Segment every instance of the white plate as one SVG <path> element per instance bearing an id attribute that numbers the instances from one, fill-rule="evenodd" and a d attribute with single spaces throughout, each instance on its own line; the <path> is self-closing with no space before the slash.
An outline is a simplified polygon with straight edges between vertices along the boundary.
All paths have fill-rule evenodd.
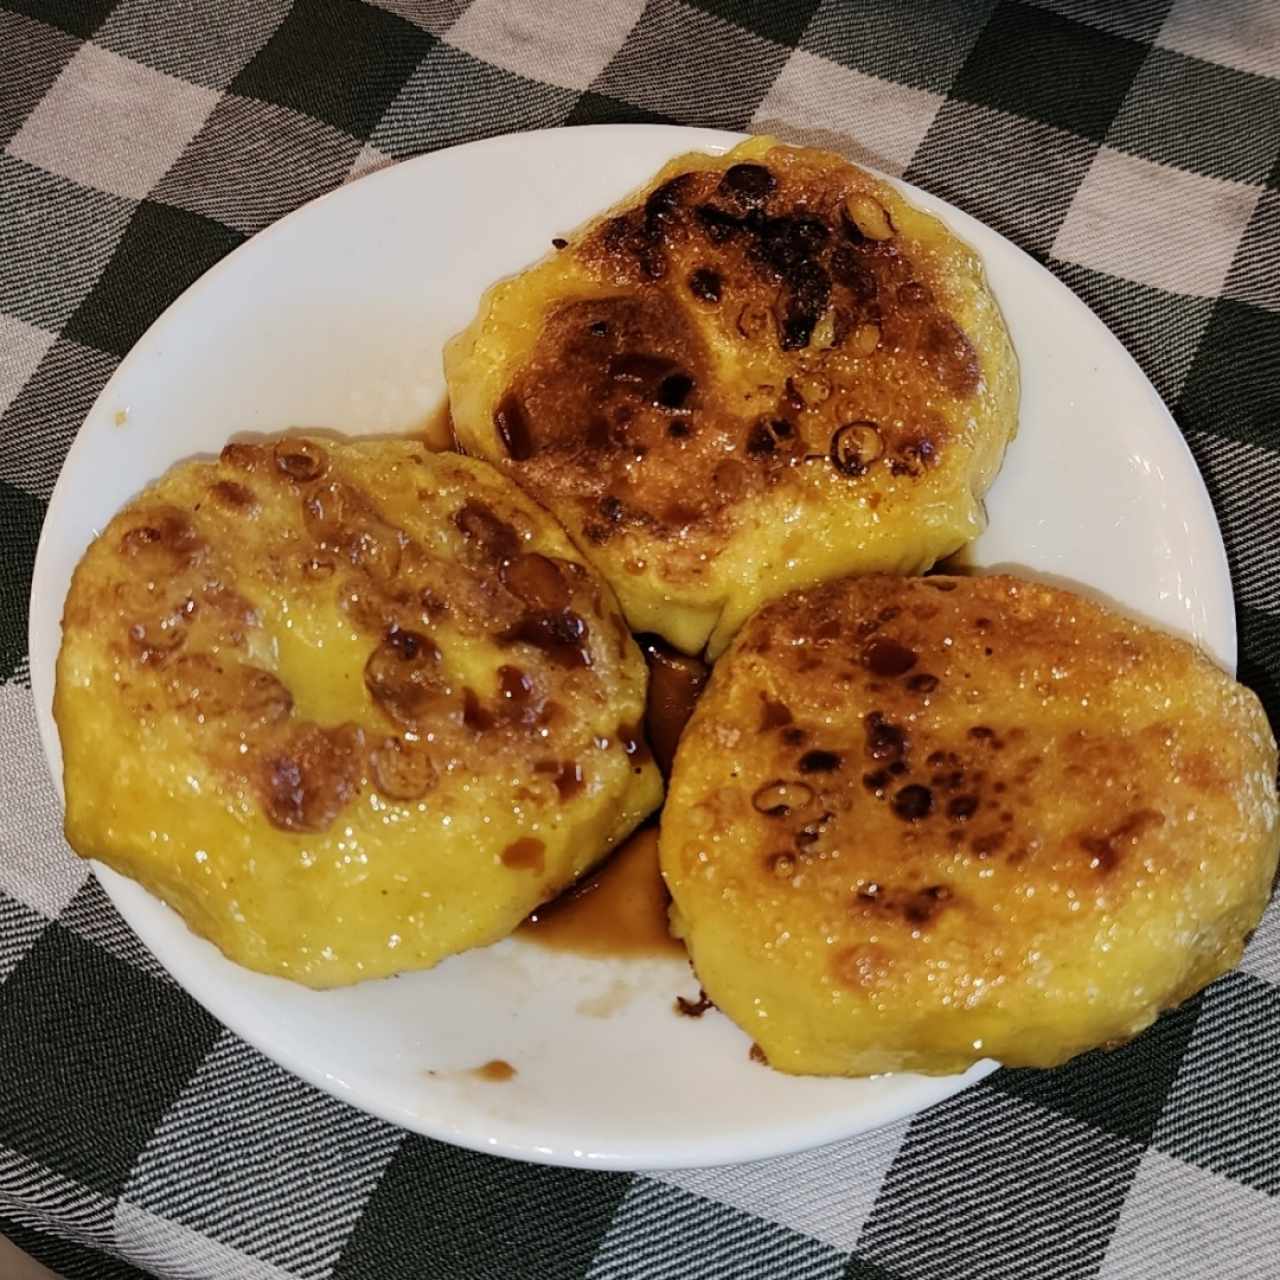
<path id="1" fill-rule="evenodd" d="M 542 255 L 552 239 L 641 183 L 677 151 L 725 149 L 738 139 L 724 132 L 617 125 L 506 136 L 426 156 L 365 178 L 305 207 L 247 243 L 204 276 L 157 321 L 118 369 L 84 422 L 53 495 L 38 552 L 31 613 L 31 668 L 42 736 L 56 778 L 62 770 L 50 705 L 61 608 L 73 566 L 94 534 L 128 498 L 182 457 L 218 450 L 231 434 L 304 426 L 358 432 L 413 432 L 442 401 L 441 344 L 469 320 L 483 287 Z M 516 939 L 450 960 L 433 971 L 321 994 L 235 967 L 137 886 L 98 866 L 97 873 L 115 906 L 181 985 L 227 1026 L 301 1078 L 395 1124 L 465 1146 L 539 1161 L 630 1169 L 709 1165 L 801 1149 L 874 1128 L 950 1095 L 993 1068 L 986 1063 L 950 1080 L 906 1076 L 859 1081 L 788 1078 L 748 1061 L 748 1039 L 720 1015 L 693 1021 L 672 1015 L 672 995 L 697 989 L 680 960 L 594 960 L 548 952 Z M 1235 664 L 1234 616 L 1226 562 L 1211 507 L 1192 459 L 1153 389 L 1115 338 L 1063 285 L 996 233 L 922 192 L 911 193 L 981 251 L 1022 360 L 1022 429 L 989 500 L 991 529 L 975 547 L 977 564 L 1013 564 L 1099 591 L 1132 611 L 1192 637 L 1229 669 Z M 519 1074 L 499 1085 L 464 1071 L 495 1057 L 512 1062 Z"/>

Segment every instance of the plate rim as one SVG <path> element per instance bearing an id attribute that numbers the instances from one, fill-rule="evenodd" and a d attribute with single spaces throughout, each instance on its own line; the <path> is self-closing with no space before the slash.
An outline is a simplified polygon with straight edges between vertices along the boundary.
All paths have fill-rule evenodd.
<path id="1" fill-rule="evenodd" d="M 996 1070 L 999 1064 L 986 1059 L 958 1076 L 911 1078 L 918 1088 L 879 1108 L 872 1122 L 821 1134 L 821 1111 L 798 1137 L 795 1123 L 785 1131 L 764 1130 L 774 1141 L 752 1142 L 749 1135 L 713 1141 L 704 1138 L 696 1154 L 634 1155 L 580 1151 L 567 1144 L 556 1150 L 493 1139 L 428 1124 L 367 1089 L 354 1098 L 350 1085 L 243 1025 L 234 996 L 225 1002 L 216 998 L 216 987 L 197 993 L 150 944 L 134 920 L 156 906 L 169 910 L 141 886 L 92 859 L 89 863 L 112 904 L 165 972 L 224 1027 L 291 1074 L 332 1097 L 399 1128 L 474 1151 L 547 1165 L 632 1171 L 711 1167 L 803 1151 L 885 1127 L 967 1089 Z M 28 653 L 43 640 L 36 596 L 50 560 L 58 509 L 65 505 L 78 456 L 89 448 L 84 428 L 135 364 L 149 358 L 176 313 L 199 304 L 200 296 L 229 270 L 242 250 L 289 234 L 296 222 L 320 206 L 345 197 L 349 187 L 369 190 L 406 166 L 429 167 L 442 154 L 498 150 L 516 141 L 588 131 L 621 137 L 641 131 L 671 138 L 671 156 L 700 149 L 725 150 L 752 135 L 733 131 L 667 124 L 590 124 L 503 133 L 406 158 L 358 176 L 294 209 L 232 250 L 170 302 L 123 357 L 88 410 L 68 448 L 49 498 L 34 558 L 28 625 Z M 1021 265 L 1050 282 L 1056 298 L 1064 298 L 1107 336 L 1114 358 L 1136 376 L 1196 484 L 1203 525 L 1212 536 L 1214 564 L 1208 572 L 1229 603 L 1225 631 L 1230 651 L 1220 656 L 1234 675 L 1237 639 L 1234 590 L 1220 524 L 1201 471 L 1186 438 L 1144 370 L 1106 323 L 1065 283 L 1001 232 L 925 189 L 853 161 L 932 210 L 942 207 L 942 216 L 977 225 L 1017 253 Z M 64 803 L 59 744 L 51 712 L 53 682 L 32 668 L 32 691 L 42 749 L 60 803 Z M 966 228 L 953 228 L 965 240 Z"/>

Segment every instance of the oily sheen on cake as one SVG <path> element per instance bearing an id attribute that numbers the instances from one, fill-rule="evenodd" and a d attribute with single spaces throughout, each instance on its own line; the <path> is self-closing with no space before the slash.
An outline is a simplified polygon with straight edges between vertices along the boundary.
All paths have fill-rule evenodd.
<path id="1" fill-rule="evenodd" d="M 1123 1042 L 1237 963 L 1271 891 L 1279 844 L 1275 742 L 1258 699 L 1189 645 L 1068 592 L 1008 577 L 849 578 L 782 598 L 749 621 L 715 671 L 678 749 L 661 833 L 660 862 L 674 900 L 673 920 L 708 996 L 758 1043 L 771 1066 L 785 1072 L 856 1076 L 889 1071 L 956 1072 L 985 1057 L 1012 1066 L 1052 1066 L 1092 1047 Z"/>
<path id="2" fill-rule="evenodd" d="M 445 350 L 455 435 L 465 450 L 494 462 L 558 517 L 616 592 L 632 630 L 659 634 L 684 651 L 717 654 L 755 608 L 786 591 L 849 573 L 922 571 L 980 533 L 985 521 L 981 499 L 1017 426 L 1018 374 L 1008 334 L 976 254 L 944 225 L 883 182 L 838 156 L 755 138 L 720 156 L 689 154 L 673 160 L 641 191 L 570 236 L 564 248 L 486 292 L 473 321 Z"/>
<path id="3" fill-rule="evenodd" d="M 65 609 L 54 706 L 64 755 L 68 839 L 77 851 L 141 882 L 236 962 L 320 988 L 430 966 L 451 953 L 496 941 L 600 858 L 661 802 L 661 780 L 642 743 L 646 669 L 612 595 L 553 520 L 489 465 L 405 441 L 350 442 L 291 436 L 226 446 L 219 460 L 181 463 L 130 503 L 90 546 L 75 574 Z"/>

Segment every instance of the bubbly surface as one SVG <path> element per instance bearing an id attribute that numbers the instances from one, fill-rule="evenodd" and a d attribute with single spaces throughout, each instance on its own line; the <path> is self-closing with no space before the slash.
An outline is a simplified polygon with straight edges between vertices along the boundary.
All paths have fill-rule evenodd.
<path id="1" fill-rule="evenodd" d="M 90 547 L 76 572 L 66 605 L 55 704 L 64 755 L 68 838 L 76 850 L 144 883 L 233 960 L 321 987 L 432 965 L 450 953 L 495 941 L 601 858 L 661 801 L 661 782 L 643 741 L 646 668 L 610 592 L 549 517 L 487 464 L 402 441 L 344 443 L 291 435 L 269 442 L 227 445 L 219 460 L 182 463 L 128 505 Z"/>
<path id="2" fill-rule="evenodd" d="M 678 750 L 661 832 L 661 865 L 674 899 L 673 917 L 707 994 L 760 1044 L 771 1065 L 788 1072 L 853 1076 L 897 1069 L 950 1074 L 988 1056 L 1009 1065 L 1050 1066 L 1097 1045 L 1124 1041 L 1237 962 L 1271 892 L 1279 842 L 1275 743 L 1258 700 L 1188 645 L 1063 591 L 1007 577 L 852 578 L 788 596 L 755 615 L 717 667 Z"/>
<path id="3" fill-rule="evenodd" d="M 836 156 L 757 138 L 721 157 L 686 155 L 671 162 L 642 193 L 585 227 L 550 259 L 489 290 L 472 325 L 447 346 L 446 361 L 455 430 L 464 449 L 495 461 L 560 518 L 617 592 L 633 630 L 655 632 L 685 651 L 719 650 L 757 605 L 785 591 L 847 572 L 921 571 L 982 531 L 981 498 L 1016 427 L 1017 370 L 1008 337 L 974 251 L 884 183 Z"/>

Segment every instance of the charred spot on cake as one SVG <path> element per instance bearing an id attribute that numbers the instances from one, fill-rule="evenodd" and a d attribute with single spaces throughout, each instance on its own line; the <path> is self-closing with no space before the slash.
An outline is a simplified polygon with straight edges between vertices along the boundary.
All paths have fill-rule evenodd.
<path id="1" fill-rule="evenodd" d="M 827 307 L 831 289 L 830 277 L 821 265 L 812 261 L 806 261 L 794 268 L 787 277 L 787 292 L 784 296 L 782 321 L 780 327 L 780 347 L 784 352 L 808 347 L 818 321 Z"/>
<path id="2" fill-rule="evenodd" d="M 628 459 L 640 460 L 664 438 L 676 439 L 691 434 L 700 405 L 700 390 L 711 362 L 703 339 L 677 301 L 663 292 L 566 302 L 550 310 L 533 352 L 517 379 L 528 445 L 522 452 L 545 482 L 563 484 L 566 465 L 605 478 Z M 677 420 L 683 425 L 668 437 L 667 430 Z"/>
<path id="3" fill-rule="evenodd" d="M 564 563 L 536 552 L 503 556 L 499 576 L 503 586 L 529 609 L 546 613 L 552 613 L 568 609 L 572 598 L 571 589 L 564 575 Z"/>
<path id="4" fill-rule="evenodd" d="M 545 865 L 545 845 L 542 840 L 534 837 L 521 837 L 506 846 L 499 857 L 503 865 L 514 870 L 542 873 Z"/>
<path id="5" fill-rule="evenodd" d="M 568 608 L 552 611 L 529 611 L 515 623 L 500 633 L 497 638 L 504 644 L 527 644 L 539 650 L 554 664 L 565 669 L 592 666 L 588 622 L 577 613 Z"/>
<path id="6" fill-rule="evenodd" d="M 874 675 L 891 678 L 903 675 L 914 667 L 918 661 L 918 653 L 894 639 L 878 635 L 864 649 L 862 655 L 863 665 Z"/>
<path id="7" fill-rule="evenodd" d="M 135 662 L 144 667 L 161 668 L 185 645 L 187 637 L 186 617 L 182 610 L 163 607 L 147 617 L 134 620 L 126 629 L 126 638 L 129 650 Z"/>
<path id="8" fill-rule="evenodd" d="M 1143 808 L 1135 811 L 1109 830 L 1099 834 L 1082 834 L 1077 838 L 1080 846 L 1089 856 L 1089 867 L 1104 875 L 1115 870 L 1127 849 L 1132 849 L 1148 833 L 1164 825 L 1166 818 L 1161 811 L 1149 808 Z"/>
<path id="9" fill-rule="evenodd" d="M 659 382 L 655 394 L 655 401 L 660 407 L 672 410 L 685 409 L 689 397 L 695 386 L 695 381 L 687 372 L 677 370 L 668 374 Z"/>
<path id="10" fill-rule="evenodd" d="M 848 245 L 841 244 L 834 249 L 828 261 L 829 270 L 834 281 L 848 289 L 851 301 L 864 306 L 874 301 L 878 292 L 877 276 Z"/>
<path id="11" fill-rule="evenodd" d="M 745 447 L 747 455 L 755 459 L 768 459 L 784 450 L 795 438 L 794 426 L 785 418 L 765 414 L 750 427 L 746 438 Z"/>
<path id="12" fill-rule="evenodd" d="M 830 967 L 833 976 L 840 985 L 855 991 L 874 991 L 889 984 L 893 977 L 893 958 L 885 948 L 874 942 L 867 942 L 839 950 L 831 960 Z"/>
<path id="13" fill-rule="evenodd" d="M 257 498 L 252 489 L 238 482 L 227 480 L 221 480 L 212 484 L 209 489 L 209 495 L 219 507 L 233 513 L 246 515 L 256 513 L 260 506 Z"/>
<path id="14" fill-rule="evenodd" d="M 907 309 L 916 309 L 928 306 L 933 302 L 933 293 L 928 286 L 916 280 L 910 280 L 897 287 L 896 298 L 900 306 Z"/>
<path id="15" fill-rule="evenodd" d="M 883 768 L 866 773 L 862 777 L 863 786 L 878 799 L 883 799 L 893 776 L 887 768 Z"/>
<path id="16" fill-rule="evenodd" d="M 894 793 L 891 803 L 892 810 L 897 817 L 908 822 L 917 822 L 927 817 L 933 809 L 933 794 L 929 787 L 919 784 L 907 784 Z"/>
<path id="17" fill-rule="evenodd" d="M 695 221 L 701 231 L 712 244 L 718 245 L 723 244 L 743 228 L 743 221 L 735 214 L 709 203 L 703 203 L 696 206 L 693 211 Z"/>
<path id="18" fill-rule="evenodd" d="M 660 239 L 667 228 L 677 220 L 683 203 L 683 199 L 698 182 L 697 175 L 691 173 L 677 174 L 654 189 L 646 199 L 643 209 L 643 221 L 655 239 Z"/>
<path id="19" fill-rule="evenodd" d="M 998 852 L 1006 844 L 1007 834 L 1003 831 L 998 830 L 977 836 L 971 841 L 970 846 L 974 853 L 981 858 L 987 858 Z"/>
<path id="20" fill-rule="evenodd" d="M 920 339 L 920 351 L 927 367 L 944 387 L 958 396 L 967 397 L 977 390 L 981 375 L 979 360 L 973 345 L 958 324 L 948 316 L 936 315 L 923 326 Z"/>
<path id="21" fill-rule="evenodd" d="M 441 668 L 441 652 L 430 637 L 418 632 L 392 628 L 371 654 L 364 667 L 364 683 L 375 704 L 399 725 L 416 730 L 424 716 L 449 692 Z"/>
<path id="22" fill-rule="evenodd" d="M 817 267 L 825 283 L 822 287 L 824 305 L 829 292 L 829 275 L 817 260 L 832 234 L 829 226 L 820 218 L 803 212 L 766 217 L 754 212 L 743 218 L 743 227 L 753 236 L 749 256 L 766 276 L 783 281 L 797 291 L 804 292 L 803 278 L 809 276 L 811 286 L 815 279 L 809 269 Z"/>
<path id="23" fill-rule="evenodd" d="M 800 757 L 797 767 L 801 773 L 808 774 L 833 772 L 840 768 L 843 757 L 839 752 L 822 749 L 814 749 L 807 752 Z"/>
<path id="24" fill-rule="evenodd" d="M 856 627 L 857 638 L 864 639 L 878 632 L 886 624 L 894 620 L 900 613 L 896 606 L 879 610 L 875 615 L 861 618 Z"/>
<path id="25" fill-rule="evenodd" d="M 803 855 L 822 839 L 827 827 L 834 817 L 833 811 L 824 811 L 814 819 L 805 822 L 793 836 L 793 842 L 798 852 Z"/>
<path id="26" fill-rule="evenodd" d="M 665 249 L 676 228 L 686 219 L 688 204 L 698 187 L 706 185 L 706 176 L 695 173 L 677 174 L 655 188 L 646 198 L 643 205 L 609 219 L 601 228 L 595 242 L 586 245 L 587 257 L 601 257 L 616 270 L 641 281 L 651 282 L 665 279 L 669 265 Z"/>
<path id="27" fill-rule="evenodd" d="M 690 503 L 675 501 L 667 504 L 663 509 L 661 515 L 662 522 L 669 528 L 678 529 L 687 527 L 697 521 L 701 510 L 700 506 Z"/>
<path id="28" fill-rule="evenodd" d="M 752 796 L 752 804 L 756 811 L 764 816 L 775 819 L 788 817 L 793 813 L 807 808 L 815 799 L 815 793 L 812 787 L 803 781 L 778 779 L 763 784 Z"/>
<path id="29" fill-rule="evenodd" d="M 483 733 L 493 729 L 498 722 L 496 716 L 482 704 L 478 695 L 474 689 L 466 687 L 463 693 L 463 722 L 466 727 L 474 732 Z"/>
<path id="30" fill-rule="evenodd" d="M 676 361 L 671 357 L 644 351 L 625 351 L 611 357 L 606 367 L 609 379 L 613 382 L 648 391 L 653 388 L 676 367 Z"/>
<path id="31" fill-rule="evenodd" d="M 771 698 L 768 694 L 761 692 L 760 696 L 762 705 L 759 729 L 763 732 L 776 728 L 791 725 L 794 717 L 789 707 L 779 700 Z"/>
<path id="32" fill-rule="evenodd" d="M 755 163 L 739 163 L 729 167 L 720 182 L 719 191 L 741 207 L 753 208 L 765 203 L 778 185 L 774 175 L 766 166 Z"/>
<path id="33" fill-rule="evenodd" d="M 534 694 L 534 683 L 530 676 L 520 668 L 505 664 L 498 668 L 499 695 L 505 704 L 514 709 L 521 709 L 528 705 Z"/>
<path id="34" fill-rule="evenodd" d="M 249 472 L 256 471 L 271 461 L 271 452 L 267 447 L 243 441 L 232 441 L 223 447 L 219 455 L 219 462 L 234 469 Z"/>
<path id="35" fill-rule="evenodd" d="M 906 755 L 909 741 L 906 732 L 899 726 L 887 720 L 881 711 L 872 711 L 864 719 L 864 733 L 866 754 L 872 759 L 878 761 L 892 761 L 901 759 Z"/>
<path id="36" fill-rule="evenodd" d="M 930 785 L 943 790 L 955 791 L 964 786 L 969 775 L 964 768 L 953 767 L 934 773 L 930 778 Z M 974 784 L 981 782 L 986 775 L 979 772 L 974 774 L 971 779 Z"/>
<path id="37" fill-rule="evenodd" d="M 326 451 L 314 442 L 303 438 L 287 437 L 276 442 L 272 450 L 275 468 L 280 474 L 297 483 L 308 483 L 319 479 L 328 471 L 329 461 Z"/>
<path id="38" fill-rule="evenodd" d="M 233 719 L 241 730 L 274 725 L 287 718 L 293 709 L 292 693 L 275 675 L 261 668 L 204 652 L 182 652 L 165 666 L 162 686 L 172 706 L 200 723 L 227 718 Z"/>
<path id="39" fill-rule="evenodd" d="M 535 446 L 528 420 L 519 396 L 515 391 L 508 391 L 499 402 L 494 412 L 494 425 L 506 453 L 514 462 L 527 461 L 533 454 Z"/>
<path id="40" fill-rule="evenodd" d="M 884 441 L 878 424 L 868 420 L 854 420 L 841 425 L 832 435 L 829 448 L 829 456 L 832 467 L 841 474 L 851 477 L 861 476 L 884 454 Z"/>
<path id="41" fill-rule="evenodd" d="M 810 633 L 817 645 L 822 647 L 839 638 L 844 633 L 844 623 L 839 617 L 829 616 L 819 619 L 815 619 L 810 629 Z"/>
<path id="42" fill-rule="evenodd" d="M 585 774 L 580 764 L 573 760 L 552 760 L 537 761 L 534 765 L 534 773 L 549 776 L 555 786 L 559 800 L 566 802 L 581 792 L 585 783 Z"/>
<path id="43" fill-rule="evenodd" d="M 952 902 L 954 895 L 948 886 L 939 884 L 923 888 L 912 895 L 903 908 L 903 913 L 907 921 L 917 926 L 925 926 L 931 924 L 945 907 Z"/>
<path id="44" fill-rule="evenodd" d="M 490 559 L 500 562 L 505 561 L 516 555 L 520 546 L 520 537 L 512 525 L 498 516 L 488 504 L 477 498 L 470 498 L 454 513 L 453 522 L 466 540 Z"/>
<path id="45" fill-rule="evenodd" d="M 917 930 L 932 926 L 938 917 L 954 900 L 954 891 L 946 884 L 936 884 L 913 890 L 892 888 L 875 881 L 867 883 L 854 894 L 853 909 L 860 913 L 870 911 L 880 915 L 897 916 Z"/>
<path id="46" fill-rule="evenodd" d="M 712 304 L 718 303 L 721 299 L 723 286 L 722 278 L 718 272 L 709 268 L 703 267 L 692 271 L 687 282 L 690 293 L 701 301 Z"/>
<path id="47" fill-rule="evenodd" d="M 138 570 L 144 572 L 149 568 L 156 572 L 172 572 L 192 566 L 203 557 L 207 549 L 205 541 L 197 532 L 189 515 L 176 507 L 162 506 L 143 513 L 141 521 L 121 534 L 119 548 L 123 554 L 137 563 Z"/>
<path id="48" fill-rule="evenodd" d="M 352 723 L 327 728 L 311 722 L 297 725 L 279 744 L 265 753 L 258 775 L 264 814 L 273 825 L 285 831 L 315 833 L 326 830 L 343 807 L 355 796 L 363 765 L 364 731 Z"/>
<path id="49" fill-rule="evenodd" d="M 395 736 L 389 736 L 369 752 L 370 773 L 375 788 L 387 798 L 404 802 L 420 799 L 437 781 L 437 772 L 433 762 L 424 745 Z"/>

